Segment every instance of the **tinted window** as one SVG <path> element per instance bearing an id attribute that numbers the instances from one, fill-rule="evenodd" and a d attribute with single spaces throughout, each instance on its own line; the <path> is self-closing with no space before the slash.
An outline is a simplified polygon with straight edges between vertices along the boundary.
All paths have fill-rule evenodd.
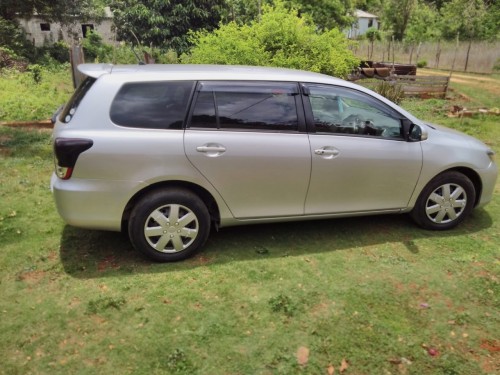
<path id="1" fill-rule="evenodd" d="M 73 116 L 76 112 L 78 106 L 85 95 L 92 86 L 97 79 L 90 77 L 86 77 L 81 83 L 75 91 L 62 112 L 60 117 L 60 121 L 67 123 L 71 120 Z"/>
<path id="2" fill-rule="evenodd" d="M 402 139 L 401 122 L 401 116 L 389 107 L 368 95 L 357 91 L 343 88 L 324 86 L 311 86 L 310 91 L 309 98 L 312 109 L 316 131 L 320 133 L 354 134 L 368 136 L 373 136 L 387 138 L 398 138 Z"/>
<path id="3" fill-rule="evenodd" d="M 260 130 L 287 131 L 298 131 L 297 113 L 295 100 L 297 92 L 296 84 L 290 83 L 240 83 L 201 83 L 200 90 L 193 112 L 190 127 L 229 129 Z"/>
<path id="4" fill-rule="evenodd" d="M 182 127 L 191 92 L 193 88 L 194 82 L 186 81 L 175 81 L 173 82 L 150 82 L 128 83 L 122 86 L 115 98 L 111 106 L 110 115 L 112 121 L 119 125 L 128 127 L 162 129 L 182 129 Z"/>

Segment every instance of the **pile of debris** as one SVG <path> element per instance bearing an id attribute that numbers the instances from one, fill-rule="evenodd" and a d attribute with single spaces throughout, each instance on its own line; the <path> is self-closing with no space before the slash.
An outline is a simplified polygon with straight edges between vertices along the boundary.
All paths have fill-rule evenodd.
<path id="1" fill-rule="evenodd" d="M 494 108 L 488 109 L 484 108 L 470 109 L 456 105 L 455 105 L 450 108 L 450 111 L 446 115 L 451 118 L 472 117 L 476 115 L 500 115 L 500 108 Z"/>

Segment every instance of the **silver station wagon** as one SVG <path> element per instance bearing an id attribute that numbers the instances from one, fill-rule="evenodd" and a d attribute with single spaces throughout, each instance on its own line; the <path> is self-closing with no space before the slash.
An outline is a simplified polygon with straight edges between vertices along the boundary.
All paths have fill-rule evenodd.
<path id="1" fill-rule="evenodd" d="M 497 175 L 493 151 L 476 139 L 452 130 L 425 123 L 378 94 L 357 85 L 321 74 L 277 68 L 188 65 L 117 66 L 102 64 L 83 64 L 78 68 L 86 77 L 57 118 L 53 134 L 55 169 L 51 183 L 58 211 L 67 224 L 79 227 L 114 231 L 127 230 L 133 246 L 155 261 L 176 261 L 190 256 L 205 243 L 211 229 L 234 225 L 392 213 L 409 213 L 419 226 L 433 230 L 451 229 L 464 220 L 474 207 L 481 207 L 491 200 Z"/>

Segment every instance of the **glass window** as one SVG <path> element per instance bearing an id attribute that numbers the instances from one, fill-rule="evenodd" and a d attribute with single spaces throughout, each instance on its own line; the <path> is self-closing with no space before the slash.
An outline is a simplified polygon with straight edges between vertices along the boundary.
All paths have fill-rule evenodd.
<path id="1" fill-rule="evenodd" d="M 315 86 L 310 87 L 309 99 L 311 104 L 316 132 L 321 133 L 352 134 L 356 135 L 371 136 L 402 139 L 401 120 L 401 116 L 389 107 L 375 99 L 363 93 L 353 90 L 337 87 Z"/>
<path id="2" fill-rule="evenodd" d="M 207 92 L 200 92 L 198 95 L 195 107 L 192 114 L 191 123 L 191 127 L 204 128 L 218 128 L 215 109 L 214 94 L 213 92 Z"/>
<path id="3" fill-rule="evenodd" d="M 122 86 L 112 103 L 110 113 L 111 120 L 118 125 L 129 127 L 160 129 L 182 129 L 183 124 L 191 92 L 193 88 L 194 82 L 190 81 L 173 81 L 169 82 L 148 82 L 128 83 Z"/>
<path id="4" fill-rule="evenodd" d="M 78 107 L 81 101 L 97 79 L 90 77 L 86 77 L 81 83 L 75 91 L 70 99 L 65 106 L 60 116 L 60 121 L 66 123 L 70 122 Z"/>
<path id="5" fill-rule="evenodd" d="M 298 123 L 295 99 L 297 91 L 296 85 L 292 83 L 263 83 L 201 83 L 200 90 L 193 112 L 191 123 L 190 127 L 207 127 L 223 129 L 264 130 L 279 131 L 298 131 Z"/>

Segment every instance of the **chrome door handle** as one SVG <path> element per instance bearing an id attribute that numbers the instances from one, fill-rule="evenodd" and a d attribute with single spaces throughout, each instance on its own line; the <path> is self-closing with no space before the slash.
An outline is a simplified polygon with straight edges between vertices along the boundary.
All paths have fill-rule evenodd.
<path id="1" fill-rule="evenodd" d="M 200 146 L 196 147 L 196 149 L 198 152 L 211 153 L 219 153 L 227 151 L 225 150 L 227 149 L 223 146 L 211 146 L 203 145 L 205 146 Z"/>
<path id="2" fill-rule="evenodd" d="M 335 156 L 339 155 L 340 152 L 338 150 L 334 149 L 317 149 L 313 152 L 317 155 L 330 155 Z"/>

